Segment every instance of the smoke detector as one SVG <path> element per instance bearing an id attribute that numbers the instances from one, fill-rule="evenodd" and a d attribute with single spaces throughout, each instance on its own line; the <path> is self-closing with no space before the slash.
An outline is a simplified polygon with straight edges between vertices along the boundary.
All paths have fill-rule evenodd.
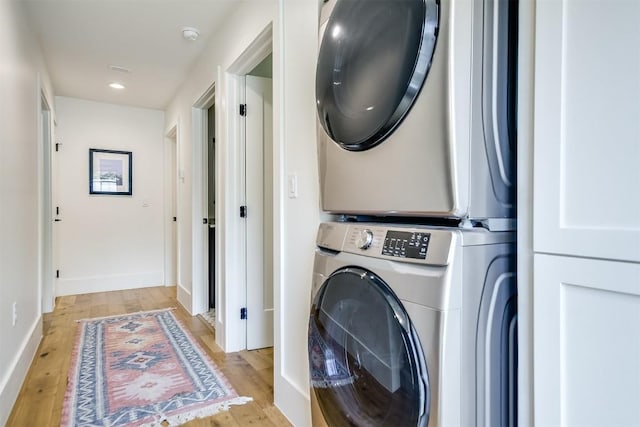
<path id="1" fill-rule="evenodd" d="M 198 29 L 193 27 L 184 27 L 182 30 L 182 34 L 185 39 L 190 41 L 194 41 L 198 38 L 199 34 L 200 34 Z"/>

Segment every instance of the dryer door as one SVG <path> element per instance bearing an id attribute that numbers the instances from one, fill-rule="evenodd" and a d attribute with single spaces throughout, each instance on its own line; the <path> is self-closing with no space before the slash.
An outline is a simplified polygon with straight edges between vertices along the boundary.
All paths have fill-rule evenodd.
<path id="1" fill-rule="evenodd" d="M 335 272 L 322 284 L 312 304 L 309 326 L 308 342 L 311 386 L 327 424 L 333 426 L 373 425 L 386 426 L 424 426 L 428 425 L 430 397 L 427 368 L 422 348 L 412 324 L 401 303 L 387 284 L 374 273 L 358 267 L 346 267 Z"/>
<path id="2" fill-rule="evenodd" d="M 378 144 L 391 134 L 408 112 L 422 87 L 430 67 L 435 45 L 438 26 L 438 0 L 384 0 L 374 1 L 358 0 L 338 1 L 331 14 L 321 43 L 316 73 L 316 97 L 319 122 L 331 139 L 347 150 L 359 151 L 368 149 Z"/>

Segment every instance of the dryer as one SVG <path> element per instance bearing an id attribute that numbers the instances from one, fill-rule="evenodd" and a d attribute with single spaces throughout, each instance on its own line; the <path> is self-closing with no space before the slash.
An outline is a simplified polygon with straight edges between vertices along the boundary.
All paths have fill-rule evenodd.
<path id="1" fill-rule="evenodd" d="M 512 0 L 330 0 L 322 7 L 320 29 L 321 41 L 316 72 L 316 89 L 319 168 L 322 208 L 327 212 L 361 215 L 455 218 L 482 221 L 492 229 L 509 228 L 504 218 L 515 218 L 515 114 L 517 19 L 517 2 Z"/>
<path id="2" fill-rule="evenodd" d="M 308 341 L 313 426 L 516 426 L 516 292 L 513 250 L 513 233 L 380 224 L 334 222 L 320 224 L 314 266 Z"/>

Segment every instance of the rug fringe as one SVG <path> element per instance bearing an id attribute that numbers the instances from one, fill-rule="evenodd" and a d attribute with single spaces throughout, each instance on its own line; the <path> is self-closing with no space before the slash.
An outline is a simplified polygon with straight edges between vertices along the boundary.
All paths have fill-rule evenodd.
<path id="1" fill-rule="evenodd" d="M 108 319 L 113 318 L 117 318 L 144 314 L 160 312 L 171 311 L 176 310 L 176 307 L 170 307 L 166 308 L 151 310 L 141 311 L 130 313 L 126 313 L 114 315 L 105 316 L 101 317 L 89 318 L 78 319 L 75 321 L 76 323 L 92 321 Z"/>
<path id="2" fill-rule="evenodd" d="M 154 427 L 169 426 L 167 427 L 179 426 L 190 421 L 201 418 L 209 417 L 228 410 L 231 405 L 242 405 L 254 400 L 250 397 L 240 396 L 230 400 L 221 402 L 214 405 L 207 406 L 191 413 L 179 414 L 168 417 L 161 416 L 157 419 L 149 423 L 142 424 L 138 427 Z"/>

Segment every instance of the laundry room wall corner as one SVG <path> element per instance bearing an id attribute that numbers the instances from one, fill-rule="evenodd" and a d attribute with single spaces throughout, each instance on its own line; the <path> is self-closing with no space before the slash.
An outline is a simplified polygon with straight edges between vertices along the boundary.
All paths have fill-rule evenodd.
<path id="1" fill-rule="evenodd" d="M 313 256 L 315 248 L 315 235 L 320 220 L 314 97 L 315 79 L 315 65 L 317 57 L 319 8 L 317 3 L 294 0 L 279 0 L 277 34 L 280 56 L 274 55 L 274 72 L 281 70 L 282 86 L 275 96 L 280 101 L 281 119 L 278 124 L 281 136 L 282 164 L 280 168 L 280 193 L 275 214 L 280 220 L 276 245 L 280 245 L 280 259 L 276 261 L 276 279 L 283 283 L 280 292 L 275 294 L 277 320 L 281 327 L 275 338 L 281 353 L 276 359 L 274 389 L 274 402 L 295 426 L 311 426 L 311 420 L 308 388 L 307 333 L 310 288 L 313 268 Z M 288 191 L 290 180 L 297 182 L 297 193 Z"/>

